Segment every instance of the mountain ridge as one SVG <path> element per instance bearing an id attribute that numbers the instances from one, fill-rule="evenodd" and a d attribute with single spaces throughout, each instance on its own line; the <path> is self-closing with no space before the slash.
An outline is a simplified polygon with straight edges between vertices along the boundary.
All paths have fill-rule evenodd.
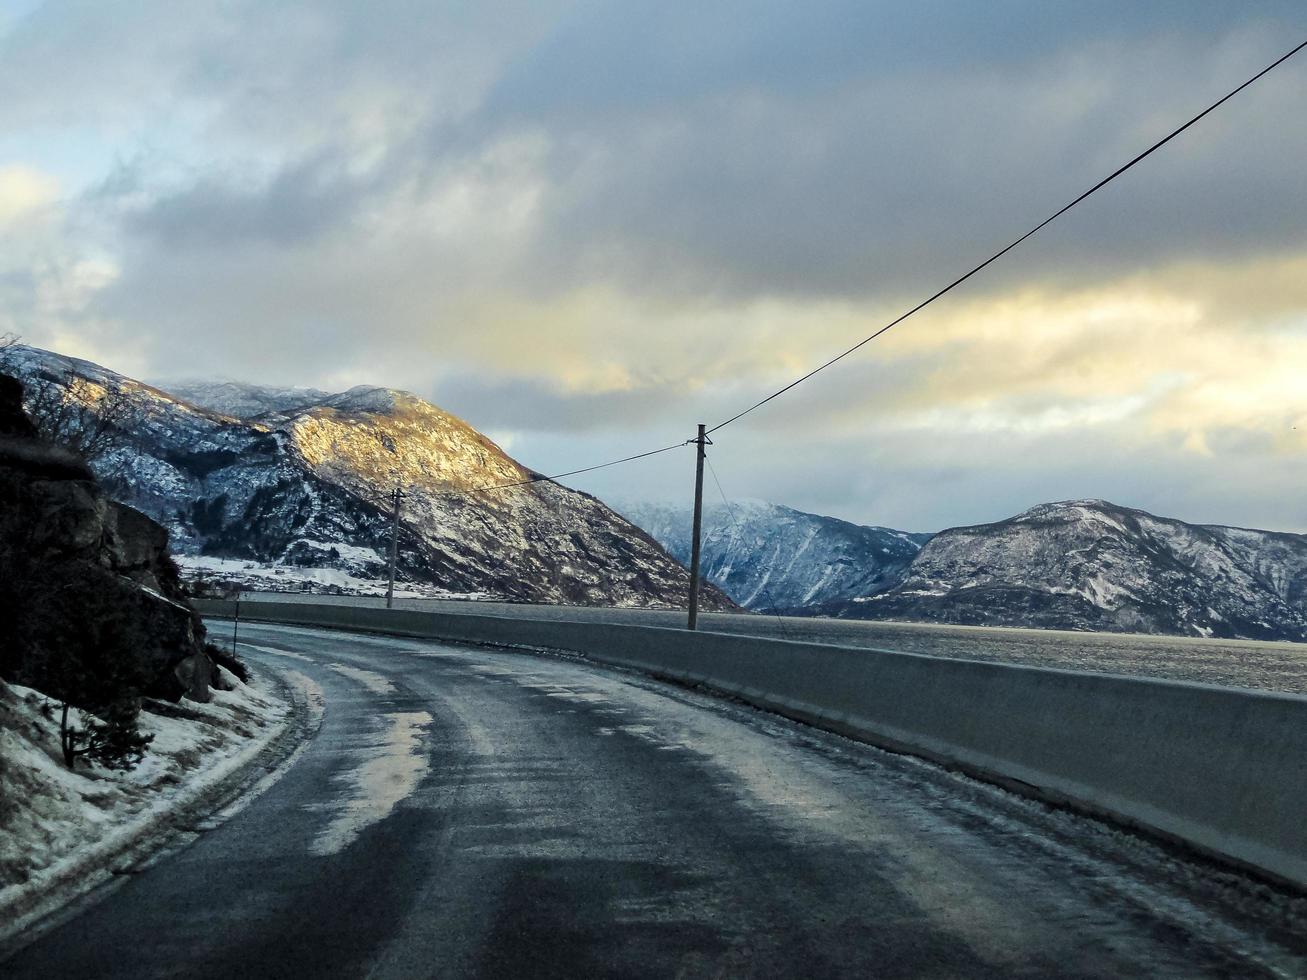
<path id="1" fill-rule="evenodd" d="M 333 394 L 322 389 L 251 384 L 227 379 L 206 382 L 200 379 L 187 379 L 176 382 L 150 382 L 153 387 L 179 397 L 196 407 L 234 418 L 255 419 L 262 415 L 284 411 L 298 406 L 313 404 Z"/>
<path id="2" fill-rule="evenodd" d="M 546 481 L 519 488 L 499 488 L 538 476 L 466 422 L 409 392 L 364 384 L 338 393 L 224 382 L 183 385 L 177 393 L 129 379 L 93 363 L 21 347 L 16 358 L 42 384 L 72 375 L 126 394 L 139 412 L 130 440 L 99 465 L 120 498 L 168 526 L 183 558 L 222 574 L 273 566 L 288 579 L 330 585 L 332 578 L 305 570 L 333 570 L 348 587 L 385 577 L 393 487 L 403 486 L 399 554 L 400 581 L 447 594 L 541 602 L 679 607 L 688 587 L 689 508 L 636 502 L 618 505 L 624 518 L 593 496 Z M 950 528 L 932 535 L 848 522 L 757 500 L 705 505 L 703 574 L 750 609 L 837 617 L 1298 640 L 1307 639 L 1307 535 L 1214 524 L 1192 524 L 1093 498 L 1041 503 L 1001 521 Z M 730 606 L 725 596 L 709 588 L 705 608 Z"/>
<path id="3" fill-rule="evenodd" d="M 334 569 L 350 580 L 384 579 L 391 524 L 391 491 L 398 484 L 404 488 L 399 535 L 399 579 L 440 593 L 539 602 L 674 607 L 685 604 L 689 574 L 649 537 L 593 497 L 548 481 L 506 490 L 480 490 L 537 476 L 466 422 L 407 392 L 366 385 L 320 397 L 313 404 L 285 404 L 286 389 L 270 389 L 255 406 L 283 402 L 247 419 L 202 406 L 180 395 L 118 374 L 91 362 L 22 346 L 10 351 L 9 363 L 45 385 L 83 378 L 132 402 L 132 429 L 122 444 L 96 465 L 110 476 L 116 496 L 161 521 L 171 532 L 184 566 L 188 557 L 226 558 L 232 565 L 278 566 L 288 585 L 300 580 L 320 583 L 322 576 L 297 576 L 297 569 Z M 706 608 L 731 608 L 730 601 L 713 589 L 705 597 Z M 258 396 L 260 386 L 243 386 L 231 395 Z M 205 401 L 205 393 L 190 389 L 191 399 Z"/>
<path id="4" fill-rule="evenodd" d="M 929 535 L 854 523 L 744 497 L 727 504 L 705 503 L 701 557 L 704 576 L 746 608 L 767 611 L 799 611 L 814 604 L 834 602 L 872 593 L 893 585 Z M 618 510 L 647 531 L 684 565 L 690 558 L 691 509 L 665 504 L 631 501 L 614 505 Z"/>
<path id="5" fill-rule="evenodd" d="M 959 624 L 1268 639 L 1307 640 L 1307 535 L 1215 524 L 1194 524 L 1093 498 L 1042 503 L 1000 521 L 949 528 L 930 536 L 859 525 L 758 501 L 736 501 L 729 510 L 720 504 L 705 506 L 703 557 L 704 574 L 747 608 L 803 615 Z M 690 509 L 668 505 L 628 503 L 617 506 L 682 561 L 689 559 Z M 914 553 L 894 552 L 885 560 L 882 534 L 921 546 Z"/>
<path id="6" fill-rule="evenodd" d="M 903 619 L 964 624 L 1021 626 L 1268 639 L 1307 640 L 1307 535 L 1212 524 L 1192 524 L 1101 500 L 1089 498 L 1040 504 L 1002 521 L 947 529 L 934 536 L 908 568 L 902 581 L 890 589 L 816 611 L 845 618 Z"/>

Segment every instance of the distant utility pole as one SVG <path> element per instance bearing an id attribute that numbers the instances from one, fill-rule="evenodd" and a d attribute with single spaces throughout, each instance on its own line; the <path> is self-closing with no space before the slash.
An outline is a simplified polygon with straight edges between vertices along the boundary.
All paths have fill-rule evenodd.
<path id="1" fill-rule="evenodd" d="M 699 424 L 697 437 L 694 441 L 697 446 L 697 457 L 694 506 L 693 512 L 688 629 L 696 631 L 697 625 L 700 584 L 700 572 L 703 478 L 705 446 L 710 443 L 707 437 L 704 424 Z"/>
<path id="2" fill-rule="evenodd" d="M 398 482 L 392 494 L 394 505 L 393 510 L 392 533 L 389 562 L 389 580 L 386 598 L 386 609 L 393 608 L 394 586 L 395 582 L 398 542 L 398 536 L 401 500 L 403 495 Z"/>

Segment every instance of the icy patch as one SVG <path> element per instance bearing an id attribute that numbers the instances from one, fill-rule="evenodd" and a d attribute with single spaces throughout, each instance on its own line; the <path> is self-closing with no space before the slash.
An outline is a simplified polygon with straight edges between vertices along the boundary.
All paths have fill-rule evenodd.
<path id="1" fill-rule="evenodd" d="M 296 652 L 240 641 L 240 646 L 270 654 L 309 663 L 315 663 L 311 658 Z"/>
<path id="2" fill-rule="evenodd" d="M 326 665 L 334 672 L 363 684 L 372 693 L 380 695 L 387 695 L 395 693 L 395 689 L 392 683 L 386 678 L 378 673 L 337 663 Z"/>
<path id="3" fill-rule="evenodd" d="M 520 671 L 493 665 L 479 664 L 475 664 L 470 667 L 474 672 L 488 675 L 506 677 L 513 677 L 519 675 Z M 441 653 L 441 657 L 449 654 Z"/>
<path id="4" fill-rule="evenodd" d="M 597 692 L 569 690 L 550 690 L 545 692 L 545 696 L 580 703 L 603 704 L 611 703 L 611 699 Z"/>
<path id="5" fill-rule="evenodd" d="M 636 723 L 617 726 L 615 731 L 629 735 L 651 745 L 659 751 L 683 751 L 690 750 L 690 746 L 680 739 L 671 737 L 651 725 Z"/>
<path id="6" fill-rule="evenodd" d="M 383 716 L 386 728 L 378 744 L 366 748 L 363 763 L 341 776 L 347 800 L 337 808 L 331 821 L 310 846 L 310 852 L 319 856 L 328 856 L 344 850 L 367 828 L 387 818 L 399 802 L 411 795 L 429 769 L 429 761 L 423 750 L 423 732 L 433 719 L 428 712 L 400 712 Z"/>
<path id="7" fill-rule="evenodd" d="M 285 670 L 285 676 L 304 694 L 310 717 L 310 728 L 316 731 L 320 725 L 325 714 L 326 702 L 325 692 L 317 682 L 298 671 L 292 670 Z"/>

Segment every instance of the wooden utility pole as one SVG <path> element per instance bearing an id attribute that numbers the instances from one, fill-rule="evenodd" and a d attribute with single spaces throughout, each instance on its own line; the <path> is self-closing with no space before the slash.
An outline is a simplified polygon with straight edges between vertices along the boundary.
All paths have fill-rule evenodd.
<path id="1" fill-rule="evenodd" d="M 699 424 L 696 441 L 697 455 L 694 508 L 693 512 L 688 625 L 688 630 L 696 630 L 697 626 L 700 585 L 700 572 L 703 478 L 705 446 L 708 442 L 704 424 Z"/>
<path id="2" fill-rule="evenodd" d="M 398 543 L 398 536 L 400 512 L 400 504 L 403 495 L 398 483 L 392 495 L 394 503 L 392 527 L 392 536 L 389 560 L 389 579 L 386 597 L 386 609 L 393 608 L 394 585 L 395 583 Z"/>

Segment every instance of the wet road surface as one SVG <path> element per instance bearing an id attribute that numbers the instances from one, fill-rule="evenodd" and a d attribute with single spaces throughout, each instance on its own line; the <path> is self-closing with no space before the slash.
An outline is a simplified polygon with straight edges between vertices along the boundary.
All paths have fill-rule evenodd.
<path id="1" fill-rule="evenodd" d="M 126 878 L 123 886 L 0 965 L 5 977 L 671 977 L 1307 977 L 1307 902 L 1110 828 L 938 769 L 706 696 L 575 661 L 395 639 L 281 627 L 243 627 L 243 655 L 259 666 L 284 671 L 323 706 L 320 732 L 279 783 L 188 848 Z"/>

